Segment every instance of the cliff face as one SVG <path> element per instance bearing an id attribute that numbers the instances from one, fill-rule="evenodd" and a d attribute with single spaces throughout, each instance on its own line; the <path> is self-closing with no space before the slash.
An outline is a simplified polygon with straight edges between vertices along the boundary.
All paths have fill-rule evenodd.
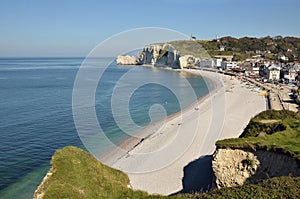
<path id="1" fill-rule="evenodd" d="M 215 177 L 214 183 L 217 188 L 237 186 L 243 185 L 245 183 L 256 183 L 262 180 L 267 179 L 274 177 L 287 176 L 292 175 L 290 176 L 296 177 L 300 176 L 300 165 L 298 161 L 287 154 L 282 154 L 269 151 L 261 150 L 251 151 L 253 150 L 229 149 L 217 149 L 214 154 L 214 158 L 212 164 L 213 170 Z"/>
<path id="2" fill-rule="evenodd" d="M 193 57 L 195 56 L 189 55 L 183 55 L 185 56 L 181 56 L 179 59 L 181 68 L 192 68 L 198 66 L 199 68 L 200 64 L 200 59 L 198 58 Z"/>
<path id="3" fill-rule="evenodd" d="M 137 57 L 127 56 L 119 56 L 117 59 L 117 64 L 122 65 L 131 65 L 144 64 L 148 64 L 156 66 L 165 66 L 170 67 L 175 69 L 186 68 L 190 68 L 202 66 L 210 66 L 212 65 L 205 62 L 211 62 L 212 60 L 209 55 L 197 42 L 185 40 L 180 41 L 176 41 L 168 43 L 163 43 L 146 45 Z"/>
<path id="4" fill-rule="evenodd" d="M 168 66 L 174 68 L 181 68 L 180 65 L 179 59 L 180 55 L 180 52 L 175 49 L 171 44 L 154 44 L 145 46 L 143 50 L 139 55 L 140 59 L 143 64 L 149 64 L 157 66 Z"/>
<path id="5" fill-rule="evenodd" d="M 42 181 L 38 187 L 35 191 L 33 198 L 34 199 L 42 199 L 44 197 L 45 193 L 45 188 L 47 187 L 47 183 L 49 179 L 53 175 L 54 171 L 54 170 L 52 167 L 47 173 L 45 177 L 44 177 Z"/>

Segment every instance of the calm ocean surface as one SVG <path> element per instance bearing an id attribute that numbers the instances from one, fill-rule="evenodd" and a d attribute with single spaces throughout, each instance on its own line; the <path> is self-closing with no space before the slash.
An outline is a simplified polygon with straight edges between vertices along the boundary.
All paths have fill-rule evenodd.
<path id="1" fill-rule="evenodd" d="M 79 58 L 47 58 L 5 59 L 1 58 L 0 63 L 0 185 L 0 198 L 32 198 L 34 191 L 41 181 L 48 169 L 51 157 L 56 150 L 68 145 L 72 145 L 84 148 L 78 135 L 74 123 L 72 113 L 72 91 L 76 74 L 83 60 Z M 111 95 L 117 81 L 133 67 L 119 67 L 112 63 L 106 71 L 97 89 L 96 96 L 96 110 L 99 122 L 105 131 L 106 135 L 117 144 L 129 137 L 121 131 L 115 123 L 111 110 Z M 150 120 L 148 113 L 149 108 L 156 103 L 161 104 L 169 115 L 180 110 L 178 101 L 172 92 L 166 88 L 155 84 L 143 85 L 131 96 L 130 107 L 130 114 L 135 123 L 144 126 L 149 124 Z M 146 78 L 152 76 L 159 79 L 172 80 L 178 87 L 180 94 L 185 95 L 185 89 L 184 78 L 188 79 L 198 97 L 205 95 L 208 91 L 204 80 L 189 74 L 146 67 L 139 67 L 134 73 L 131 80 L 133 85 L 137 78 Z M 106 67 L 100 60 L 97 65 L 86 70 L 93 70 L 93 67 Z M 185 107 L 194 101 L 186 96 Z M 156 119 L 163 119 L 158 115 Z"/>

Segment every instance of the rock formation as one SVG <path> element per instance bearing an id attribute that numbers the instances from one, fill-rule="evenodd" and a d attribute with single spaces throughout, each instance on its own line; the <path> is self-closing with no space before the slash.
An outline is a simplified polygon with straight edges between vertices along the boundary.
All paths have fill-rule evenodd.
<path id="1" fill-rule="evenodd" d="M 166 43 L 164 44 L 154 44 L 145 46 L 143 50 L 140 54 L 139 57 L 143 64 L 149 64 L 157 66 L 166 66 L 174 68 L 180 68 L 179 58 L 180 56 L 180 52 L 175 49 L 171 44 Z"/>
<path id="2" fill-rule="evenodd" d="M 136 56 L 123 55 L 119 55 L 116 60 L 118 66 L 119 65 L 136 65 L 140 64 L 140 62 L 139 58 L 135 57 Z"/>
<path id="3" fill-rule="evenodd" d="M 219 149 L 215 152 L 212 164 L 215 177 L 216 177 L 215 182 L 217 188 L 237 186 L 243 185 L 247 179 L 255 173 L 260 163 L 255 155 L 252 153 L 237 149 L 236 150 L 228 149 Z"/>
<path id="4" fill-rule="evenodd" d="M 147 64 L 155 66 L 164 67 L 170 67 L 176 69 L 186 68 L 203 67 L 216 67 L 217 64 L 215 59 L 212 59 L 202 46 L 197 42 L 189 40 L 179 40 L 165 43 L 161 43 L 146 45 L 137 57 L 125 56 L 119 56 L 117 60 L 117 64 L 122 65 L 133 64 L 137 61 L 137 64 Z"/>
<path id="5" fill-rule="evenodd" d="M 214 183 L 217 188 L 227 187 L 238 186 L 242 185 L 246 183 L 256 183 L 262 180 L 274 177 L 285 176 L 291 175 L 297 177 L 295 176 L 300 176 L 300 166 L 299 161 L 286 154 L 277 153 L 269 151 L 263 150 L 255 150 L 257 151 L 242 149 L 217 149 L 214 154 L 214 158 L 212 164 L 213 170 L 215 177 Z"/>
<path id="6" fill-rule="evenodd" d="M 35 191 L 33 198 L 34 199 L 42 199 L 44 196 L 45 192 L 45 188 L 47 184 L 48 179 L 52 176 L 54 171 L 52 167 L 47 173 L 45 177 L 44 177 L 42 181 L 38 187 Z"/>
<path id="7" fill-rule="evenodd" d="M 197 42 L 187 41 L 173 41 L 175 42 L 146 45 L 137 57 L 128 56 L 118 56 L 117 60 L 117 64 L 122 65 L 150 64 L 150 65 L 162 67 L 170 67 L 175 69 L 186 68 L 191 68 L 203 66 L 206 67 L 212 67 L 213 64 L 211 64 L 212 60 L 202 47 Z"/>
<path id="8" fill-rule="evenodd" d="M 190 55 L 184 55 L 186 56 L 181 56 L 179 59 L 180 63 L 180 67 L 183 68 L 193 68 L 197 66 L 199 66 L 200 62 L 199 58 L 195 58 L 194 56 Z"/>

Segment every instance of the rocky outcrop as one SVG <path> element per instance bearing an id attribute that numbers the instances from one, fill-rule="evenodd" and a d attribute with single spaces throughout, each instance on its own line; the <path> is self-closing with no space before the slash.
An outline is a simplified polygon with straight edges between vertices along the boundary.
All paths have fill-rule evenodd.
<path id="1" fill-rule="evenodd" d="M 129 55 L 123 56 L 118 56 L 117 61 L 117 65 L 129 65 L 146 64 L 155 66 L 166 67 L 170 67 L 176 69 L 186 68 L 203 67 L 211 67 L 215 66 L 212 64 L 213 60 L 209 58 L 209 55 L 204 53 L 204 49 L 201 48 L 197 43 L 189 41 L 175 41 L 177 42 L 165 43 L 153 44 L 145 46 L 142 51 L 137 57 L 127 56 Z M 175 49 L 174 44 L 176 47 Z"/>
<path id="2" fill-rule="evenodd" d="M 179 59 L 181 69 L 182 68 L 193 68 L 197 66 L 200 66 L 200 62 L 199 58 L 195 58 L 194 56 L 190 55 L 184 55 L 186 56 L 181 56 Z"/>
<path id="3" fill-rule="evenodd" d="M 38 187 L 35 191 L 34 194 L 33 199 L 42 199 L 44 197 L 45 193 L 45 188 L 47 185 L 48 180 L 53 174 L 54 170 L 52 167 L 47 173 L 45 177 L 44 177 L 42 181 Z"/>
<path id="4" fill-rule="evenodd" d="M 217 188 L 226 187 L 230 187 L 234 186 L 243 185 L 250 176 L 254 175 L 260 163 L 255 155 L 252 153 L 237 149 L 236 150 L 228 149 L 218 149 L 215 153 L 212 165 L 215 177 L 215 183 Z"/>
<path id="5" fill-rule="evenodd" d="M 138 57 L 126 55 L 119 55 L 116 60 L 118 66 L 119 65 L 136 65 L 141 64 L 140 59 Z"/>
<path id="6" fill-rule="evenodd" d="M 145 46 L 143 50 L 139 55 L 140 59 L 143 64 L 149 64 L 157 66 L 166 66 L 174 68 L 180 68 L 179 58 L 180 56 L 180 52 L 175 49 L 171 44 L 166 43 L 164 44 L 154 44 Z"/>
<path id="7" fill-rule="evenodd" d="M 214 183 L 217 188 L 227 187 L 238 186 L 242 185 L 246 183 L 256 183 L 262 180 L 274 177 L 285 176 L 291 175 L 292 176 L 300 176 L 300 166 L 299 161 L 293 158 L 287 154 L 280 153 L 263 150 L 258 150 L 254 151 L 249 149 L 250 150 L 240 149 L 217 149 L 214 154 L 214 158 L 212 164 L 214 174 L 215 178 Z"/>
<path id="8" fill-rule="evenodd" d="M 204 67 L 211 67 L 215 64 L 212 64 L 213 60 L 208 58 L 204 59 L 204 58 L 195 57 L 194 55 L 187 54 L 189 55 L 184 55 L 171 44 L 170 43 L 166 43 L 164 44 L 154 44 L 146 46 L 145 47 L 141 53 L 140 52 L 139 58 L 143 64 L 150 64 L 156 66 L 166 66 L 171 67 L 177 69 L 187 68 Z M 181 44 L 181 49 L 188 52 L 193 50 L 194 49 L 190 46 L 188 49 L 184 48 L 184 44 L 188 46 L 186 42 L 182 41 Z M 195 48 L 199 48 L 198 44 Z"/>

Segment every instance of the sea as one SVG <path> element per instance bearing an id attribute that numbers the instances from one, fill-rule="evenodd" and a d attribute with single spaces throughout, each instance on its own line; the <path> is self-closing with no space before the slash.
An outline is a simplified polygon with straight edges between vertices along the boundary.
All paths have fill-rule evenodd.
<path id="1" fill-rule="evenodd" d="M 81 140 L 75 125 L 72 108 L 72 97 L 75 78 L 85 58 L 0 58 L 0 199 L 27 199 L 32 198 L 35 190 L 49 169 L 52 155 L 58 149 L 71 145 L 85 149 L 84 144 Z M 135 123 L 143 127 L 179 111 L 194 102 L 194 98 L 188 96 L 186 79 L 198 98 L 207 94 L 211 87 L 203 78 L 184 72 L 180 72 L 162 68 L 139 66 L 117 66 L 112 58 L 97 58 L 98 60 L 93 66 L 87 67 L 83 70 L 94 70 L 98 68 L 105 70 L 98 84 L 95 95 L 95 109 L 99 122 L 107 137 L 117 145 L 129 137 L 124 133 L 112 114 L 111 101 L 116 86 L 125 75 L 130 71 L 129 84 L 120 85 L 126 90 L 126 86 L 133 85 L 141 79 L 146 80 L 154 77 L 158 81 L 169 81 L 176 87 L 177 95 L 186 96 L 181 102 L 171 89 L 158 84 L 152 83 L 142 85 L 132 93 L 121 93 L 120 101 L 123 95 L 131 95 L 129 104 L 130 116 Z M 157 114 L 154 119 L 149 117 L 149 110 L 153 104 L 160 104 L 164 109 L 166 114 Z"/>

